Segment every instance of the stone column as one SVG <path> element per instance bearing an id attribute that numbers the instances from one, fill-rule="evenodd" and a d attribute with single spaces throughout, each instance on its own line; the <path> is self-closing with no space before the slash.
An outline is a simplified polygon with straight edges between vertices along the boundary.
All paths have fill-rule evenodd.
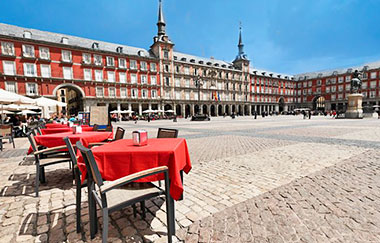
<path id="1" fill-rule="evenodd" d="M 192 104 L 190 106 L 190 115 L 193 116 L 195 115 L 195 106 L 196 105 Z"/>
<path id="2" fill-rule="evenodd" d="M 148 109 L 151 110 L 152 108 L 152 104 L 150 102 L 148 105 Z"/>
<path id="3" fill-rule="evenodd" d="M 128 105 L 128 110 L 132 110 L 132 104 L 130 102 Z"/>
<path id="4" fill-rule="evenodd" d="M 186 115 L 186 104 L 182 104 L 182 117 L 185 117 Z"/>
<path id="5" fill-rule="evenodd" d="M 140 117 L 142 114 L 142 104 L 140 103 L 138 104 L 139 112 Z"/>

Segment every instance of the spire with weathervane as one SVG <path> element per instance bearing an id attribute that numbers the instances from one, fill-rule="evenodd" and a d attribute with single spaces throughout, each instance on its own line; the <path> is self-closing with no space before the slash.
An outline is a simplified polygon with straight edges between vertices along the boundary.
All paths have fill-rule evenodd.
<path id="1" fill-rule="evenodd" d="M 159 0 L 158 21 L 157 24 L 158 29 L 158 33 L 157 34 L 154 38 L 154 42 L 160 41 L 163 42 L 171 42 L 166 34 L 166 24 L 164 18 L 162 7 L 162 2 L 163 1 Z"/>
<path id="2" fill-rule="evenodd" d="M 242 29 L 241 24 L 240 22 L 239 31 L 239 35 L 238 50 L 238 54 L 233 62 L 236 67 L 242 68 L 243 65 L 246 66 L 250 65 L 249 64 L 249 60 L 247 56 L 244 52 L 244 45 L 242 39 Z"/>

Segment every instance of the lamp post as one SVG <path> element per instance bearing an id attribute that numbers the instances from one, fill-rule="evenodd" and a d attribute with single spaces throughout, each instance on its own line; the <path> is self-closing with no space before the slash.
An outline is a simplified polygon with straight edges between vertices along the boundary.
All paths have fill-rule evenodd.
<path id="1" fill-rule="evenodd" d="M 195 81 L 195 86 L 197 87 L 198 91 L 198 106 L 197 115 L 199 115 L 200 111 L 200 88 L 203 84 L 202 80 L 200 75 L 198 75 Z"/>

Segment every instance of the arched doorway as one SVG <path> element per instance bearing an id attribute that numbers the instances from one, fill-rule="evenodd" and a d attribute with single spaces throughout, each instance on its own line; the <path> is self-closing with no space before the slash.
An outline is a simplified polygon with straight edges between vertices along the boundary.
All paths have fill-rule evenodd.
<path id="1" fill-rule="evenodd" d="M 58 85 L 53 91 L 53 95 L 54 93 L 57 98 L 57 100 L 63 102 L 67 104 L 67 106 L 62 108 L 62 110 L 58 110 L 57 113 L 61 113 L 65 114 L 69 116 L 73 115 L 77 116 L 79 111 L 84 111 L 83 99 L 85 96 L 84 92 L 79 86 L 72 84 L 60 84 L 62 85 Z"/>
<path id="2" fill-rule="evenodd" d="M 211 104 L 210 111 L 211 116 L 216 116 L 216 112 L 215 107 L 216 106 L 212 105 Z"/>
<path id="3" fill-rule="evenodd" d="M 285 102 L 283 97 L 281 97 L 278 102 L 279 106 L 279 111 L 280 113 L 284 111 L 285 106 Z"/>
<path id="4" fill-rule="evenodd" d="M 203 114 L 208 114 L 208 112 L 207 105 L 203 105 L 202 109 L 203 107 Z"/>
<path id="5" fill-rule="evenodd" d="M 227 105 L 225 107 L 225 113 L 228 115 L 230 115 L 230 107 L 231 106 Z"/>
<path id="6" fill-rule="evenodd" d="M 244 107 L 244 115 L 248 115 L 249 112 L 248 107 L 246 104 Z"/>
<path id="7" fill-rule="evenodd" d="M 325 98 L 322 96 L 318 96 L 313 99 L 313 110 L 316 110 L 325 111 Z"/>
<path id="8" fill-rule="evenodd" d="M 242 113 L 242 109 L 241 105 L 238 105 L 238 114 L 239 116 L 244 115 Z"/>
<path id="9" fill-rule="evenodd" d="M 185 108 L 185 117 L 189 117 L 191 113 L 191 110 L 190 105 L 186 105 Z"/>
<path id="10" fill-rule="evenodd" d="M 235 105 L 232 105 L 232 111 L 230 112 L 235 113 L 236 113 L 236 109 Z"/>
<path id="11" fill-rule="evenodd" d="M 172 108 L 173 110 L 172 105 L 168 104 L 167 103 L 164 107 L 165 112 L 167 110 L 172 110 Z"/>
<path id="12" fill-rule="evenodd" d="M 195 114 L 193 115 L 197 114 L 201 113 L 200 112 L 199 106 L 197 104 L 196 106 L 195 104 L 194 109 Z"/>
<path id="13" fill-rule="evenodd" d="M 218 105 L 218 114 L 219 116 L 223 115 L 222 112 L 222 105 Z"/>
<path id="14" fill-rule="evenodd" d="M 181 107 L 181 105 L 176 105 L 176 115 L 181 116 L 182 116 Z"/>

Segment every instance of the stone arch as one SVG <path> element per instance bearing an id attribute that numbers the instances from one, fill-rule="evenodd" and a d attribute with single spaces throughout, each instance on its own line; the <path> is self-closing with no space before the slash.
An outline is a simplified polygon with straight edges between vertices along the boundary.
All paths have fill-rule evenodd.
<path id="1" fill-rule="evenodd" d="M 202 107 L 203 111 L 203 114 L 208 114 L 208 109 L 207 105 L 203 105 Z"/>
<path id="2" fill-rule="evenodd" d="M 313 99 L 313 110 L 316 110 L 325 111 L 325 98 L 322 96 L 315 96 Z"/>
<path id="3" fill-rule="evenodd" d="M 211 105 L 210 108 L 210 115 L 212 116 L 216 116 L 217 115 L 216 112 L 215 105 Z"/>
<path id="4" fill-rule="evenodd" d="M 218 105 L 218 115 L 220 116 L 224 115 L 222 114 L 223 108 L 222 110 L 222 105 Z"/>
<path id="5" fill-rule="evenodd" d="M 176 104 L 176 108 L 175 112 L 176 110 L 176 115 L 181 116 L 182 116 L 182 111 L 181 106 L 179 103 L 177 106 Z"/>
<path id="6" fill-rule="evenodd" d="M 79 91 L 82 96 L 82 97 L 86 97 L 85 94 L 85 93 L 82 88 L 77 85 L 69 83 L 65 83 L 61 84 L 55 87 L 53 91 L 53 95 L 57 96 L 56 94 L 59 89 L 64 88 L 71 88 L 76 90 Z"/>
<path id="7" fill-rule="evenodd" d="M 278 100 L 279 110 L 280 113 L 285 110 L 285 101 L 284 97 L 281 96 Z"/>

